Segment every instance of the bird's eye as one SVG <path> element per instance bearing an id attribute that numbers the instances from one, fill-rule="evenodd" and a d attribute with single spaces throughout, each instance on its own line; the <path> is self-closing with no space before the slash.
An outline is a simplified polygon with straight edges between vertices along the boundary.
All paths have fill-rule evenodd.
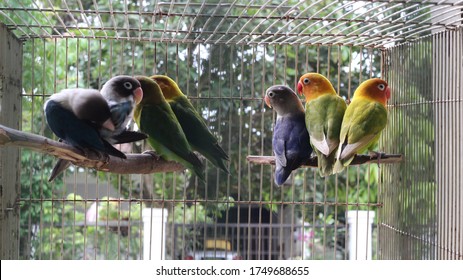
<path id="1" fill-rule="evenodd" d="M 273 98 L 275 94 L 273 93 L 275 92 L 271 91 L 270 92 L 269 91 L 267 95 L 271 98 Z"/>
<path id="2" fill-rule="evenodd" d="M 123 84 L 126 89 L 131 90 L 133 87 L 132 83 L 128 82 L 126 82 Z"/>
<path id="3" fill-rule="evenodd" d="M 304 84 L 306 85 L 310 83 L 310 82 L 309 78 L 304 78 L 303 81 Z"/>
<path id="4" fill-rule="evenodd" d="M 378 84 L 378 86 L 377 86 L 379 90 L 383 91 L 383 89 L 384 91 L 386 86 L 383 84 Z"/>

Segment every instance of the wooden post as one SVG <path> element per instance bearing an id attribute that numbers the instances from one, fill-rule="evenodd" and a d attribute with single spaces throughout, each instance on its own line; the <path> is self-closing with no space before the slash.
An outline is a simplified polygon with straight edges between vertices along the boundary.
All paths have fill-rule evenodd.
<path id="1" fill-rule="evenodd" d="M 20 152 L 18 148 L 14 147 L 2 147 L 0 150 L 0 197 L 0 259 L 19 259 L 19 213 L 20 177 Z M 19 129 L 21 124 L 21 103 L 22 81 L 22 43 L 11 32 L 7 30 L 6 26 L 0 23 L 0 124 Z"/>

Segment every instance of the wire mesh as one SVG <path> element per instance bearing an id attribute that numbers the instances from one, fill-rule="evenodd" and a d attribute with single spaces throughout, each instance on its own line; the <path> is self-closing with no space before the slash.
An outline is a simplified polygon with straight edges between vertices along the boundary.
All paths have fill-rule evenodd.
<path id="1" fill-rule="evenodd" d="M 457 1 L 311 1 L 284 1 L 278 4 L 268 1 L 235 1 L 231 3 L 132 1 L 21 1 L 6 0 L 0 7 L 0 21 L 23 42 L 22 130 L 54 138 L 43 118 L 42 105 L 48 96 L 67 87 L 99 88 L 110 77 L 118 74 L 139 75 L 165 74 L 176 80 L 230 156 L 229 176 L 206 162 L 206 182 L 202 183 L 188 172 L 136 175 L 120 175 L 73 167 L 53 183 L 47 183 L 47 178 L 55 160 L 50 156 L 26 150 L 21 151 L 21 190 L 19 202 L 19 257 L 27 259 L 188 259 L 211 253 L 208 257 L 255 259 L 410 259 L 461 258 L 461 191 L 457 188 L 461 181 L 461 111 L 462 3 Z M 389 105 L 389 122 L 379 147 L 380 152 L 404 154 L 405 161 L 399 164 L 385 165 L 372 164 L 350 167 L 340 175 L 320 178 L 316 169 L 304 168 L 295 171 L 283 188 L 274 185 L 272 166 L 248 163 L 246 155 L 272 155 L 271 134 L 276 115 L 261 102 L 266 88 L 274 84 L 285 84 L 293 87 L 304 72 L 318 72 L 328 77 L 339 94 L 349 100 L 360 82 L 371 77 L 383 76 L 392 87 L 392 101 Z M 137 154 L 151 148 L 144 142 L 118 148 Z M 208 248 L 209 241 L 213 241 L 214 247 Z"/>
<path id="2" fill-rule="evenodd" d="M 219 1 L 215 3 L 196 1 L 174 1 L 170 2 L 154 1 L 110 1 L 106 3 L 91 1 L 21 1 L 5 0 L 0 12 L 1 19 L 20 38 L 26 39 L 33 38 L 72 37 L 138 40 L 191 43 L 260 44 L 337 44 L 382 47 L 400 42 L 413 40 L 434 31 L 456 28 L 461 25 L 461 1 L 341 1 L 283 1 L 277 4 L 270 1 Z M 439 13 L 447 16 L 438 17 Z M 24 18 L 33 19 L 29 21 Z"/>
<path id="3" fill-rule="evenodd" d="M 461 259 L 462 245 L 460 241 L 462 220 L 461 213 L 461 175 L 463 170 L 461 158 L 461 117 L 462 33 L 462 29 L 436 34 L 422 39 L 414 43 L 401 45 L 387 50 L 384 54 L 384 58 L 387 62 L 386 76 L 395 91 L 390 109 L 389 125 L 385 133 L 384 142 L 386 150 L 406 155 L 406 161 L 399 165 L 386 167 L 383 174 L 386 187 L 382 190 L 384 205 L 379 224 L 381 235 L 380 239 L 381 257 L 388 259 Z"/>

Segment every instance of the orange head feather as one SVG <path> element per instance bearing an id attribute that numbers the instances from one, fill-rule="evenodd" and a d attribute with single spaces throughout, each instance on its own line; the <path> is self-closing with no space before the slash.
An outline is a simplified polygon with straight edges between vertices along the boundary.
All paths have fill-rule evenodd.
<path id="1" fill-rule="evenodd" d="M 361 83 L 354 93 L 353 98 L 367 98 L 379 102 L 385 106 L 387 105 L 387 101 L 390 97 L 390 89 L 386 81 L 378 78 L 373 78 L 365 81 Z"/>
<path id="2" fill-rule="evenodd" d="M 300 95 L 304 94 L 307 102 L 325 94 L 336 94 L 336 92 L 330 81 L 322 75 L 317 73 L 307 73 L 302 75 L 297 85 L 297 90 Z"/>

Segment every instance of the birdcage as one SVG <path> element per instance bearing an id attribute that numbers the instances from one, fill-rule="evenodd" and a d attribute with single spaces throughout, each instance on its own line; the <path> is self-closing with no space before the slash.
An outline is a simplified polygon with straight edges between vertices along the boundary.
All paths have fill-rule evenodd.
<path id="1" fill-rule="evenodd" d="M 463 250 L 462 165 L 463 2 L 455 0 L 433 1 L 273 1 L 261 0 L 239 1 L 125 1 L 5 0 L 0 5 L 0 83 L 1 163 L 1 259 L 196 259 L 200 258 L 257 259 L 461 259 Z M 43 108 L 45 98 L 65 88 L 99 88 L 111 77 L 119 74 L 134 75 L 164 74 L 174 79 L 196 108 L 229 156 L 227 175 L 205 160 L 206 180 L 202 182 L 188 171 L 116 173 L 73 165 L 53 182 L 46 181 L 57 158 L 46 151 L 6 145 L 5 127 L 57 140 L 45 122 Z M 389 155 L 399 155 L 399 160 L 388 162 L 381 159 L 350 166 L 341 173 L 322 178 L 315 167 L 304 166 L 295 171 L 283 186 L 274 185 L 272 164 L 253 161 L 251 156 L 272 156 L 272 130 L 276 115 L 262 100 L 266 89 L 275 83 L 293 87 L 305 72 L 317 72 L 326 76 L 339 94 L 349 101 L 360 82 L 372 77 L 381 77 L 389 83 L 392 93 L 388 106 L 388 122 L 376 150 Z M 144 141 L 118 147 L 127 153 L 138 154 L 151 149 Z"/>

